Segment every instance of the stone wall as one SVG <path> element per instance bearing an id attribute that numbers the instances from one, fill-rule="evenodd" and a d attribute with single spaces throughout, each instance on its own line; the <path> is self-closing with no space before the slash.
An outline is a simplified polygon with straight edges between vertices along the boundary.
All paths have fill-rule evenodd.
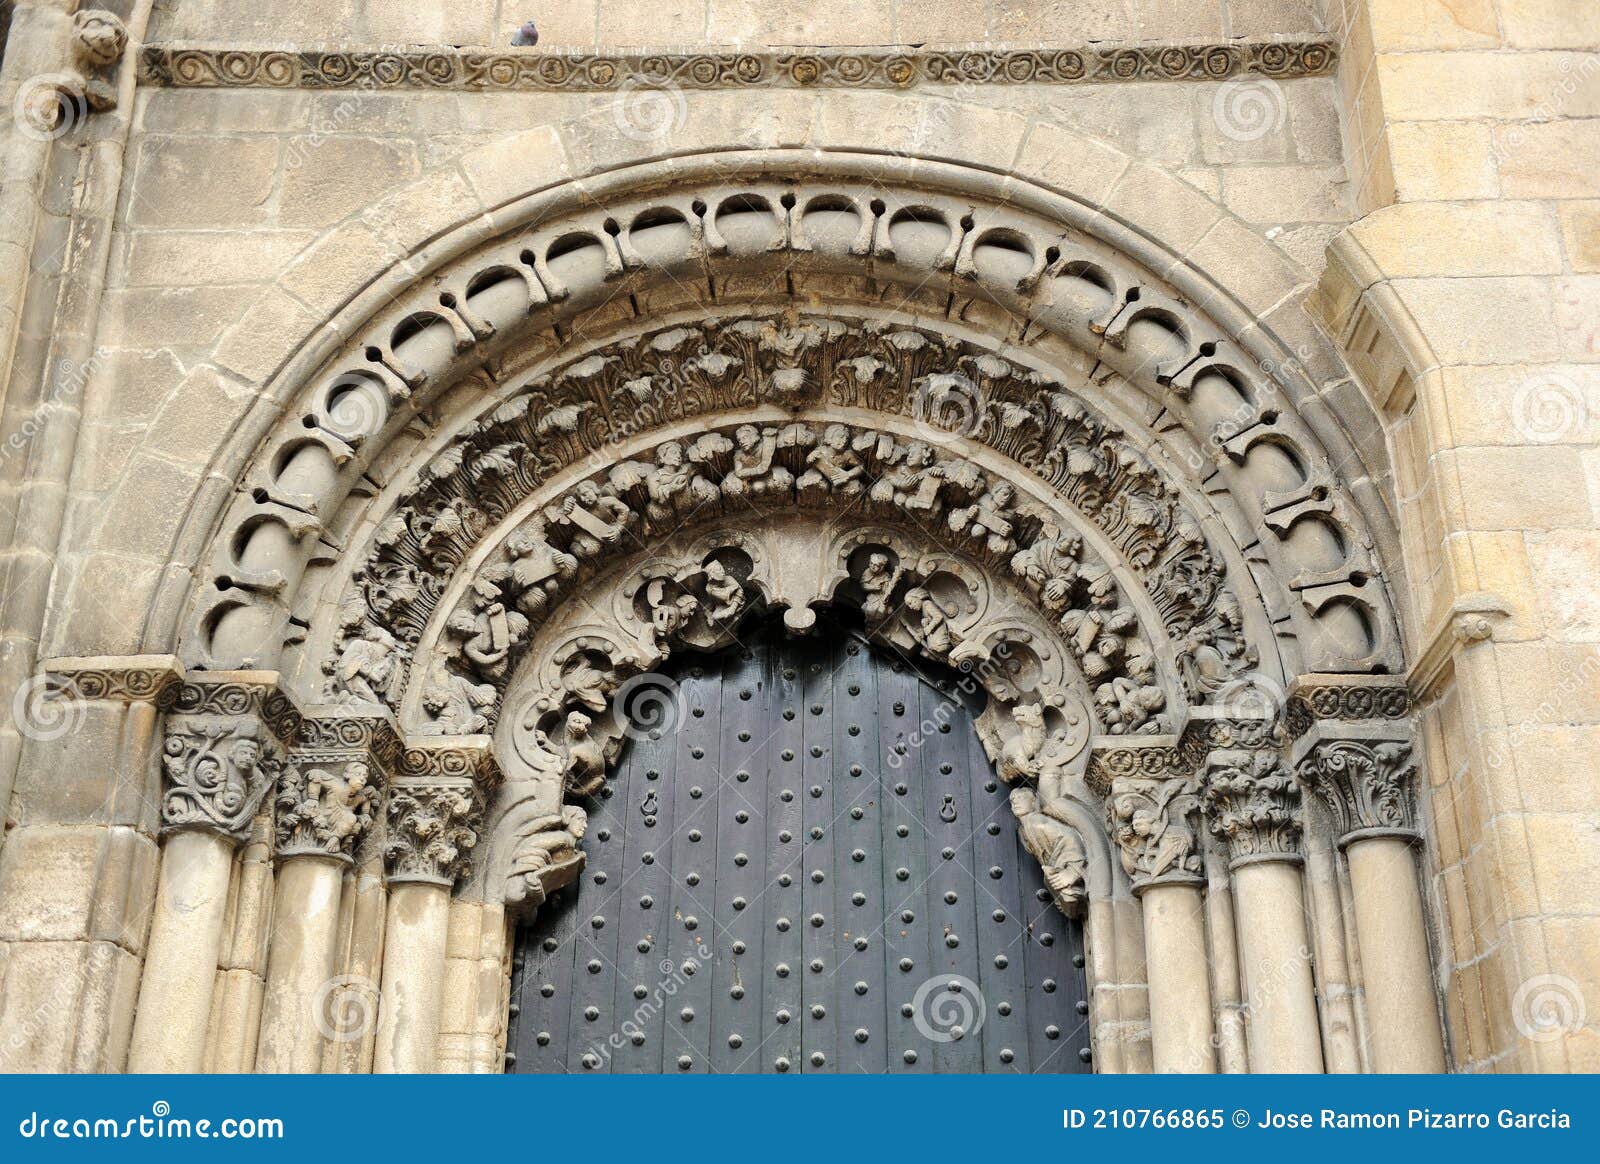
<path id="1" fill-rule="evenodd" d="M 158 0 L 151 26 L 151 39 L 314 41 L 505 45 L 523 21 L 535 20 L 543 47 L 805 44 L 828 45 L 914 43 L 925 41 L 1045 43 L 1082 40 L 1207 38 L 1314 31 L 1322 27 L 1314 0 L 822 0 L 792 7 L 760 0 L 471 0 L 447 5 L 424 5 L 395 0 L 269 0 L 242 6 L 222 0 Z"/>
<path id="2" fill-rule="evenodd" d="M 1436 890 L 1446 925 L 1447 1001 L 1460 1064 L 1472 1068 L 1597 1070 L 1600 1052 L 1594 1001 L 1600 994 L 1600 836 L 1595 749 L 1600 740 L 1600 612 L 1594 580 L 1600 559 L 1600 267 L 1600 7 L 1559 0 L 1348 0 L 1330 7 L 1346 53 L 1341 78 L 1349 108 L 1350 166 L 1366 216 L 1336 242 L 1323 286 L 1323 312 L 1385 419 L 1395 460 L 1413 608 L 1409 634 L 1418 688 L 1431 696 L 1424 720 L 1431 780 Z M 1541 1025 L 1540 1011 L 1575 1023 L 1572 1038 Z"/>

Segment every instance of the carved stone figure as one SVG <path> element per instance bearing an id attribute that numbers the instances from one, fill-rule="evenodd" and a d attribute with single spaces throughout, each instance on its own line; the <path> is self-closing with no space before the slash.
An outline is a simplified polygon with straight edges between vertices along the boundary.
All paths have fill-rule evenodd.
<path id="1" fill-rule="evenodd" d="M 948 615 L 939 602 L 925 587 L 914 587 L 906 593 L 903 601 L 911 634 L 927 650 L 936 657 L 948 655 L 954 648 L 954 638 L 949 626 Z"/>
<path id="2" fill-rule="evenodd" d="M 1064 532 L 1055 522 L 1047 520 L 1042 524 L 1038 537 L 1028 546 L 1013 554 L 1010 565 L 1014 574 L 1032 587 L 1040 594 L 1047 610 L 1059 615 L 1069 604 L 1078 577 L 1082 540 L 1078 535 Z"/>
<path id="3" fill-rule="evenodd" d="M 566 759 L 563 775 L 563 785 L 567 795 L 580 798 L 595 795 L 604 784 L 607 775 L 608 749 L 592 732 L 592 719 L 585 713 L 574 710 L 567 715 L 565 723 L 566 733 L 565 747 Z"/>
<path id="4" fill-rule="evenodd" d="M 1007 784 L 1017 783 L 1036 784 L 1039 778 L 1039 762 L 1046 736 L 1043 710 L 1038 704 L 1024 703 L 1012 708 L 1012 718 L 1018 729 L 1017 733 L 1002 744 L 999 755 L 996 759 L 997 774 Z"/>
<path id="5" fill-rule="evenodd" d="M 758 428 L 753 425 L 742 425 L 736 430 L 734 439 L 735 449 L 732 469 L 722 481 L 721 487 L 725 496 L 758 498 L 770 495 L 787 495 L 793 486 L 793 476 L 787 469 L 774 463 L 778 442 L 778 430 L 773 427 Z"/>
<path id="6" fill-rule="evenodd" d="M 948 524 L 951 530 L 985 542 L 989 550 L 996 554 L 1010 554 L 1015 548 L 1016 521 L 1011 507 L 1015 499 L 1015 488 L 1008 482 L 1003 480 L 994 483 L 973 505 L 958 507 L 949 513 Z"/>
<path id="7" fill-rule="evenodd" d="M 468 735 L 486 732 L 491 724 L 483 711 L 493 705 L 498 691 L 493 684 L 475 684 L 463 676 L 441 667 L 439 676 L 424 691 L 422 704 L 431 721 L 421 727 L 423 734 L 446 735 Z"/>
<path id="8" fill-rule="evenodd" d="M 1156 880 L 1182 880 L 1194 883 L 1202 878 L 1202 857 L 1198 836 L 1199 797 L 1196 782 L 1179 776 L 1161 779 L 1120 778 L 1114 781 L 1107 805 L 1113 836 L 1119 845 L 1122 863 L 1136 890 Z"/>
<path id="9" fill-rule="evenodd" d="M 505 893 L 506 905 L 538 908 L 552 892 L 571 882 L 582 869 L 584 857 L 578 846 L 587 829 L 587 813 L 577 805 L 563 805 L 559 813 L 537 818 L 526 826 L 511 857 Z"/>
<path id="10" fill-rule="evenodd" d="M 709 621 L 719 627 L 725 627 L 733 622 L 743 610 L 746 603 L 744 588 L 737 578 L 731 575 L 721 561 L 713 560 L 705 565 L 704 589 L 711 605 L 706 615 Z"/>
<path id="11" fill-rule="evenodd" d="M 379 797 L 377 789 L 372 786 L 369 767 L 365 762 L 351 761 L 341 771 L 321 767 L 305 770 L 293 765 L 285 772 L 276 801 L 276 847 L 280 856 L 311 854 L 348 858 L 370 825 Z"/>
<path id="12" fill-rule="evenodd" d="M 1060 623 L 1078 654 L 1086 676 L 1092 681 L 1115 672 L 1125 650 L 1124 636 L 1133 631 L 1137 624 L 1135 612 L 1119 604 L 1119 592 L 1114 578 L 1108 572 L 1090 584 L 1087 591 L 1089 607 L 1070 609 L 1061 616 Z"/>
<path id="13" fill-rule="evenodd" d="M 902 568 L 892 562 L 889 554 L 876 551 L 870 553 L 857 581 L 864 595 L 862 611 L 868 618 L 877 619 L 885 617 L 889 612 L 890 599 L 903 574 Z"/>
<path id="14" fill-rule="evenodd" d="M 647 496 L 646 515 L 654 527 L 670 529 L 699 506 L 716 499 L 719 493 L 717 486 L 698 474 L 689 463 L 683 446 L 677 442 L 667 442 L 655 450 L 655 466 L 649 470 L 645 479 Z"/>
<path id="15" fill-rule="evenodd" d="M 807 454 L 806 461 L 808 468 L 799 478 L 797 486 L 802 493 L 813 492 L 842 496 L 852 496 L 862 492 L 865 468 L 858 454 L 850 448 L 851 439 L 849 430 L 842 424 L 834 424 L 827 427 L 817 445 Z"/>
<path id="16" fill-rule="evenodd" d="M 649 607 L 653 632 L 658 647 L 664 655 L 668 653 L 676 638 L 698 611 L 701 604 L 696 596 L 684 591 L 674 591 L 666 579 L 653 579 L 646 587 L 646 600 Z"/>
<path id="17" fill-rule="evenodd" d="M 933 450 L 925 441 L 914 441 L 904 448 L 903 452 L 873 486 L 870 495 L 872 500 L 893 505 L 911 512 L 927 513 L 937 509 L 940 490 L 944 482 L 944 474 L 941 466 L 935 463 Z"/>
<path id="18" fill-rule="evenodd" d="M 520 528 L 507 540 L 506 549 L 510 567 L 510 581 L 519 611 L 532 618 L 542 617 L 548 610 L 551 602 L 564 584 L 577 572 L 578 558 L 552 546 L 546 538 L 543 518 L 535 517 Z"/>
<path id="19" fill-rule="evenodd" d="M 363 624 L 355 636 L 346 640 L 336 662 L 328 693 L 332 699 L 380 705 L 391 705 L 398 700 L 404 680 L 403 656 L 401 646 L 390 633 L 379 625 Z"/>
<path id="20" fill-rule="evenodd" d="M 1041 805 L 1035 791 L 1019 786 L 1010 793 L 1010 804 L 1019 826 L 1019 836 L 1024 846 L 1040 863 L 1046 884 L 1058 908 L 1070 917 L 1081 916 L 1086 900 L 1087 853 L 1076 827 L 1069 819 L 1049 805 Z"/>
<path id="21" fill-rule="evenodd" d="M 601 554 L 602 550 L 620 543 L 634 516 L 627 504 L 617 497 L 605 492 L 593 481 L 585 481 L 577 485 L 573 491 L 556 504 L 546 509 L 544 516 L 550 526 L 567 531 L 570 551 L 580 558 L 594 558 Z"/>

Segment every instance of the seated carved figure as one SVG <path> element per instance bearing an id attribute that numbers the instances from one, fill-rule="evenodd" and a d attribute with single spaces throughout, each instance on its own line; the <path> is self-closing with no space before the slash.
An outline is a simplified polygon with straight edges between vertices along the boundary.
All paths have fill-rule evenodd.
<path id="1" fill-rule="evenodd" d="M 537 907 L 554 891 L 571 882 L 583 866 L 584 856 L 578 845 L 587 830 L 588 820 L 585 810 L 575 805 L 563 805 L 558 813 L 538 818 L 527 824 L 511 858 L 505 893 L 507 906 L 525 904 Z"/>
<path id="2" fill-rule="evenodd" d="M 850 432 L 842 425 L 835 424 L 828 427 L 816 447 L 807 455 L 806 462 L 808 467 L 798 480 L 797 486 L 802 493 L 819 493 L 851 497 L 862 492 L 865 469 L 860 458 L 850 447 Z"/>
<path id="3" fill-rule="evenodd" d="M 793 476 L 787 469 L 774 463 L 778 440 L 778 431 L 773 426 L 759 429 L 752 425 L 743 425 L 736 430 L 733 466 L 722 482 L 722 491 L 729 497 L 758 497 L 788 494 L 793 484 Z"/>

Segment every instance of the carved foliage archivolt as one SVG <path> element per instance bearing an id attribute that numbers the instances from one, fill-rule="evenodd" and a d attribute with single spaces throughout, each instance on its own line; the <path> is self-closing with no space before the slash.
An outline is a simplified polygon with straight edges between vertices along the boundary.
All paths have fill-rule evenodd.
<path id="1" fill-rule="evenodd" d="M 942 527 L 978 556 L 1019 578 L 1059 623 L 1118 730 L 1136 730 L 1160 708 L 1139 705 L 1140 692 L 1153 689 L 1153 661 L 1107 567 L 1086 561 L 1081 541 L 1056 514 L 1020 503 L 1012 483 L 990 477 L 946 444 L 970 436 L 1034 471 L 1063 502 L 1095 523 L 1141 581 L 1175 645 L 1188 696 L 1200 699 L 1254 659 L 1243 638 L 1239 604 L 1223 587 L 1223 569 L 1173 488 L 1144 455 L 1075 396 L 1032 371 L 950 337 L 898 326 L 801 317 L 749 319 L 658 331 L 587 356 L 490 411 L 420 472 L 415 489 L 378 530 L 344 604 L 338 657 L 327 664 L 332 696 L 396 703 L 401 681 L 395 653 L 416 647 L 452 575 L 481 537 L 551 476 L 635 432 L 702 414 L 757 407 L 859 409 L 914 416 L 931 439 L 905 440 L 842 424 L 744 423 L 661 446 L 582 481 L 525 521 L 471 584 L 469 598 L 447 618 L 451 678 L 432 681 L 429 714 L 486 728 L 513 654 L 561 595 L 608 559 L 695 520 L 755 510 L 851 503 L 888 516 Z"/>

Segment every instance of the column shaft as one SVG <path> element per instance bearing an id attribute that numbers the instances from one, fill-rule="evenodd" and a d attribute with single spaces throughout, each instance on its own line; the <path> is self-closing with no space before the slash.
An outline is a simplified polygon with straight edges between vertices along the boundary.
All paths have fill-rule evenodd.
<path id="1" fill-rule="evenodd" d="M 1367 1006 L 1372 1070 L 1382 1073 L 1439 1073 L 1446 1069 L 1422 904 L 1411 840 L 1397 836 L 1379 836 L 1354 840 L 1346 847 Z"/>
<path id="2" fill-rule="evenodd" d="M 205 830 L 186 830 L 171 834 L 164 842 L 156 901 L 127 1069 L 134 1073 L 196 1073 L 203 1068 L 206 1035 L 221 946 L 235 842 Z"/>
<path id="3" fill-rule="evenodd" d="M 327 1020 L 324 1010 L 330 1001 L 339 933 L 339 913 L 343 865 L 330 857 L 299 855 L 284 860 L 279 870 L 275 890 L 274 920 L 256 1070 L 266 1073 L 316 1073 L 321 1069 Z"/>
<path id="4" fill-rule="evenodd" d="M 1278 860 L 1256 860 L 1234 865 L 1233 871 L 1241 956 L 1248 1009 L 1248 1033 L 1251 1068 L 1253 1073 L 1321 1073 L 1324 1069 L 1310 958 L 1301 872 L 1296 863 Z"/>
<path id="5" fill-rule="evenodd" d="M 390 884 L 374 1069 L 378 1073 L 425 1073 L 435 1071 L 443 995 L 451 891 L 444 885 L 421 882 Z"/>
<path id="6" fill-rule="evenodd" d="M 1204 896 L 1200 886 L 1183 884 L 1152 884 L 1141 893 L 1154 1064 L 1157 1073 L 1215 1073 L 1216 1066 L 1204 912 Z"/>

